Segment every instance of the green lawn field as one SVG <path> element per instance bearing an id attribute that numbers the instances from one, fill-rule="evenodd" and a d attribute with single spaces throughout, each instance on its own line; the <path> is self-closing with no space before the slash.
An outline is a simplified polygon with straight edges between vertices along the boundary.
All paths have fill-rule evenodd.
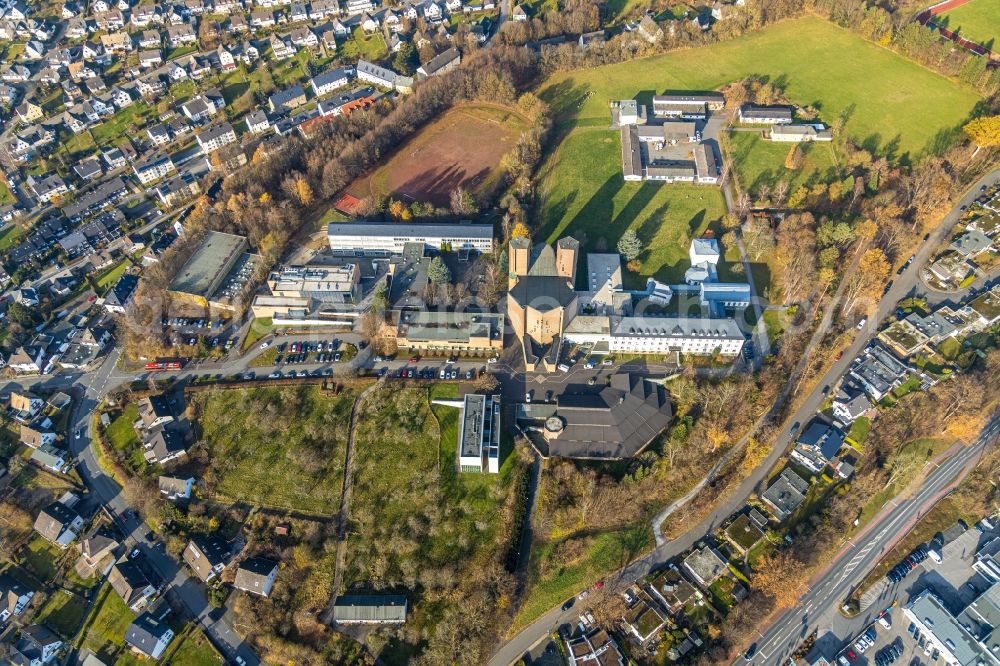
<path id="1" fill-rule="evenodd" d="M 797 170 L 788 170 L 784 164 L 792 144 L 776 142 L 763 139 L 760 133 L 736 131 L 728 134 L 731 154 L 739 183 L 743 190 L 755 192 L 764 184 L 772 188 L 779 182 L 784 181 L 789 185 L 788 192 L 792 193 L 801 185 L 809 186 L 815 183 L 841 180 L 842 176 L 836 165 L 833 143 L 808 143 L 798 144 L 803 153 L 803 165 Z"/>
<path id="2" fill-rule="evenodd" d="M 552 76 L 540 88 L 540 95 L 553 106 L 559 120 L 606 127 L 610 118 L 609 101 L 633 97 L 648 102 L 652 95 L 668 90 L 712 90 L 751 74 L 765 75 L 783 86 L 791 101 L 819 108 L 823 121 L 830 122 L 841 116 L 846 118 L 845 130 L 852 138 L 894 159 L 915 158 L 949 144 L 980 98 L 973 90 L 937 74 L 816 16 L 785 21 L 738 39 L 714 45 L 672 52 L 664 55 Z"/>
<path id="3" fill-rule="evenodd" d="M 689 265 L 688 256 L 689 241 L 725 215 L 725 201 L 719 187 L 651 182 L 624 182 L 622 175 L 620 139 L 616 132 L 586 128 L 581 128 L 571 133 L 542 168 L 542 200 L 538 238 L 550 243 L 569 233 L 583 243 L 586 251 L 615 251 L 616 244 L 626 229 L 634 228 L 647 249 L 640 258 L 642 265 L 639 273 L 628 272 L 625 276 L 625 288 L 642 288 L 648 276 L 672 282 L 680 281 Z M 585 275 L 585 266 L 581 264 L 577 274 Z M 581 262 L 585 262 L 585 253 L 581 253 Z"/>
<path id="4" fill-rule="evenodd" d="M 997 50 L 997 40 L 1000 35 L 1000 4 L 995 0 L 974 0 L 955 8 L 934 19 L 936 23 L 952 31 L 956 31 L 963 37 L 981 44 L 995 51 Z"/>
<path id="5" fill-rule="evenodd" d="M 202 439 L 208 448 L 210 465 L 204 472 L 208 486 L 219 498 L 333 516 L 339 509 L 350 415 L 356 392 L 345 390 L 335 397 L 325 397 L 317 386 L 287 388 L 226 389 L 204 392 L 192 398 L 199 410 Z"/>
<path id="6" fill-rule="evenodd" d="M 87 610 L 87 603 L 84 597 L 57 588 L 51 595 L 39 612 L 35 619 L 36 623 L 43 624 L 57 632 L 65 639 L 71 639 L 79 627 Z"/>

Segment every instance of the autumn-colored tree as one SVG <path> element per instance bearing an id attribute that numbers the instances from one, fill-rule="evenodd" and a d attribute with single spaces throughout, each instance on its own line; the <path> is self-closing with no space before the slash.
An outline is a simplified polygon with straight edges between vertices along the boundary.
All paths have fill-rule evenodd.
<path id="1" fill-rule="evenodd" d="M 295 184 L 296 196 L 302 206 L 310 206 L 314 200 L 314 193 L 309 183 L 306 178 L 301 176 L 296 179 Z"/>
<path id="2" fill-rule="evenodd" d="M 389 205 L 388 209 L 390 214 L 397 220 L 406 221 L 411 219 L 412 215 L 409 209 L 402 201 L 392 200 Z"/>
<path id="3" fill-rule="evenodd" d="M 878 231 L 878 226 L 872 219 L 867 219 L 858 223 L 855 227 L 855 234 L 859 239 L 869 240 L 873 239 Z"/>
<path id="4" fill-rule="evenodd" d="M 475 382 L 474 387 L 476 391 L 487 393 L 491 393 L 497 390 L 499 386 L 499 382 L 495 375 L 491 373 L 485 373 Z"/>
<path id="5" fill-rule="evenodd" d="M 798 170 L 802 165 L 803 157 L 801 147 L 797 144 L 793 144 L 790 148 L 786 156 L 784 163 L 785 168 L 791 170 Z"/>
<path id="6" fill-rule="evenodd" d="M 869 248 L 862 256 L 857 269 L 849 282 L 844 294 L 845 302 L 845 312 L 850 312 L 861 298 L 866 296 L 873 302 L 877 302 L 890 270 L 889 264 L 882 250 L 875 248 Z"/>
<path id="7" fill-rule="evenodd" d="M 265 204 L 271 201 L 271 195 L 267 192 L 263 192 L 258 198 L 259 203 Z"/>
<path id="8" fill-rule="evenodd" d="M 993 115 L 976 118 L 964 125 L 963 129 L 971 141 L 977 146 L 973 156 L 975 156 L 984 147 L 995 147 L 1000 146 L 1000 115 Z"/>
<path id="9" fill-rule="evenodd" d="M 772 598 L 778 608 L 789 608 L 794 606 L 802 595 L 807 591 L 806 570 L 802 563 L 798 561 L 787 551 L 775 551 L 759 559 L 751 581 L 751 587 Z"/>
<path id="10" fill-rule="evenodd" d="M 530 238 L 530 231 L 527 226 L 523 223 L 517 223 L 511 232 L 511 238 Z"/>

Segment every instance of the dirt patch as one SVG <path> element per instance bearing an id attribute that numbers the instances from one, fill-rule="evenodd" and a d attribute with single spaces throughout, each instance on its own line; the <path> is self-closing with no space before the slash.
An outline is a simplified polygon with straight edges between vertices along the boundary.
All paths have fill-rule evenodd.
<path id="1" fill-rule="evenodd" d="M 375 172 L 354 182 L 348 189 L 349 194 L 361 198 L 370 196 L 389 195 L 407 202 L 418 201 L 431 203 L 437 206 L 448 206 L 450 192 L 461 186 L 477 195 L 490 192 L 499 175 L 499 163 L 502 156 L 511 150 L 527 123 L 515 112 L 498 107 L 471 105 L 452 109 L 420 131 Z"/>

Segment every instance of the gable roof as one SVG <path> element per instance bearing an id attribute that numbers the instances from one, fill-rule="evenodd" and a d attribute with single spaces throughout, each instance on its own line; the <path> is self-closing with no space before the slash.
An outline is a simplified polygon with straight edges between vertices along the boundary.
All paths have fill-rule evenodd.
<path id="1" fill-rule="evenodd" d="M 144 596 L 145 589 L 150 586 L 150 582 L 138 564 L 132 561 L 126 561 L 115 564 L 108 576 L 108 582 L 130 608 Z"/>
<path id="2" fill-rule="evenodd" d="M 195 535 L 183 552 L 183 559 L 203 581 L 208 580 L 214 574 L 213 568 L 226 562 L 231 552 L 230 546 L 222 539 L 214 535 Z"/>
<path id="3" fill-rule="evenodd" d="M 75 520 L 80 517 L 76 511 L 57 500 L 40 511 L 33 528 L 48 540 L 55 542 L 66 528 Z"/>
<path id="4" fill-rule="evenodd" d="M 153 656 L 158 641 L 173 633 L 166 623 L 156 618 L 150 612 L 145 612 L 134 620 L 129 626 L 124 636 L 126 644 L 148 656 Z"/>
<path id="5" fill-rule="evenodd" d="M 278 566 L 276 562 L 260 557 L 252 557 L 240 564 L 233 583 L 236 588 L 246 591 L 258 593 L 263 593 L 266 580 L 270 574 L 276 570 Z"/>

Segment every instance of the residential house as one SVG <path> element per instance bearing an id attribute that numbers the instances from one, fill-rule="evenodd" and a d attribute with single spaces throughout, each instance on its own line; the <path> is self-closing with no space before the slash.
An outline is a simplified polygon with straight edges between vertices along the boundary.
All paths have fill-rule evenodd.
<path id="1" fill-rule="evenodd" d="M 104 172 L 99 156 L 93 155 L 82 160 L 73 167 L 73 170 L 81 180 L 91 180 L 103 176 Z"/>
<path id="2" fill-rule="evenodd" d="M 88 537 L 81 541 L 80 548 L 82 561 L 91 570 L 98 571 L 103 568 L 109 571 L 114 564 L 114 551 L 122 544 L 104 527 L 98 529 Z M 103 567 L 101 566 L 107 559 L 107 564 Z"/>
<path id="3" fill-rule="evenodd" d="M 293 23 L 306 21 L 309 17 L 308 11 L 305 4 L 301 3 L 292 3 L 289 10 L 289 21 Z"/>
<path id="4" fill-rule="evenodd" d="M 84 520 L 82 516 L 64 502 L 63 498 L 43 508 L 36 519 L 34 529 L 44 538 L 60 548 L 65 549 L 74 541 L 84 525 Z"/>
<path id="5" fill-rule="evenodd" d="M 189 171 L 168 179 L 162 182 L 157 186 L 155 191 L 157 196 L 165 207 L 171 207 L 196 196 L 201 193 L 201 189 L 199 183 Z"/>
<path id="6" fill-rule="evenodd" d="M 230 123 L 226 122 L 210 125 L 196 136 L 196 140 L 204 153 L 209 153 L 231 143 L 237 141 L 237 136 L 234 129 Z"/>
<path id="7" fill-rule="evenodd" d="M 31 176 L 26 179 L 26 183 L 38 201 L 42 203 L 50 203 L 55 199 L 69 192 L 70 188 L 62 178 L 57 174 L 52 174 L 44 178 L 37 179 Z"/>
<path id="8" fill-rule="evenodd" d="M 111 313 L 123 314 L 131 303 L 138 283 L 138 277 L 134 275 L 126 274 L 121 277 L 110 291 L 105 295 L 104 304 L 105 310 Z"/>
<path id="9" fill-rule="evenodd" d="M 42 367 L 42 361 L 44 357 L 44 350 L 21 346 L 16 349 L 7 360 L 7 366 L 16 373 L 37 373 L 41 371 Z"/>
<path id="10" fill-rule="evenodd" d="M 728 566 L 726 561 L 715 549 L 708 545 L 703 545 L 699 548 L 694 548 L 683 560 L 682 567 L 697 583 L 705 589 L 709 588 L 719 577 L 728 572 Z"/>
<path id="11" fill-rule="evenodd" d="M 143 50 L 139 54 L 139 64 L 141 68 L 146 69 L 159 66 L 164 62 L 159 48 Z"/>
<path id="12" fill-rule="evenodd" d="M 44 111 L 40 105 L 30 100 L 26 100 L 16 107 L 15 112 L 18 117 L 22 122 L 31 123 L 40 120 L 44 117 Z"/>
<path id="13" fill-rule="evenodd" d="M 663 39 L 664 33 L 663 29 L 654 19 L 649 16 L 644 16 L 640 21 L 638 27 L 638 32 L 639 36 L 653 45 Z"/>
<path id="14" fill-rule="evenodd" d="M 614 638 L 604 628 L 591 626 L 580 632 L 576 632 L 563 638 L 568 666 L 625 666 L 626 662 Z"/>
<path id="15" fill-rule="evenodd" d="M 22 423 L 30 422 L 40 411 L 44 406 L 44 401 L 40 398 L 28 392 L 23 393 L 15 391 L 10 394 L 10 410 L 14 419 Z M 14 360 L 13 354 L 10 360 Z"/>
<path id="16" fill-rule="evenodd" d="M 203 94 L 199 95 L 184 103 L 181 107 L 182 114 L 194 122 L 200 122 L 210 119 L 225 108 L 225 100 L 223 95 L 216 89 L 210 89 Z"/>
<path id="17" fill-rule="evenodd" d="M 310 81 L 310 85 L 316 97 L 321 97 L 336 90 L 348 86 L 353 73 L 350 68 L 342 67 L 338 67 L 326 71 L 314 77 Z"/>
<path id="18" fill-rule="evenodd" d="M 791 453 L 791 458 L 811 471 L 818 474 L 824 469 L 831 459 L 835 457 L 844 443 L 845 435 L 840 429 L 815 418 L 802 433 L 797 437 L 795 446 Z"/>
<path id="19" fill-rule="evenodd" d="M 790 468 L 786 468 L 760 497 L 772 515 L 780 522 L 786 519 L 803 503 L 810 484 Z"/>
<path id="20" fill-rule="evenodd" d="M 126 631 L 124 638 L 126 645 L 134 652 L 151 659 L 159 659 L 164 653 L 174 636 L 174 632 L 166 622 L 147 611 L 138 617 L 131 623 Z"/>
<path id="21" fill-rule="evenodd" d="M 165 425 L 174 421 L 174 417 L 170 408 L 168 400 L 165 395 L 152 395 L 140 399 L 137 405 L 137 409 L 142 429 L 147 430 L 152 430 L 160 426 Z"/>
<path id="22" fill-rule="evenodd" d="M 270 11 L 262 10 L 254 10 L 250 16 L 250 25 L 257 29 L 262 28 L 273 27 L 276 23 L 274 13 Z"/>
<path id="23" fill-rule="evenodd" d="M 151 583 L 137 560 L 121 560 L 113 566 L 108 576 L 108 582 L 125 603 L 128 608 L 134 612 L 138 612 L 144 608 L 155 594 L 157 590 Z"/>
<path id="24" fill-rule="evenodd" d="M 461 54 L 457 48 L 451 47 L 442 53 L 436 56 L 417 69 L 418 78 L 424 79 L 450 71 L 458 67 L 461 61 Z"/>
<path id="25" fill-rule="evenodd" d="M 306 103 L 306 95 L 301 85 L 296 85 L 279 91 L 271 95 L 268 101 L 269 107 L 272 112 L 280 113 L 292 110 Z"/>
<path id="26" fill-rule="evenodd" d="M 176 167 L 168 155 L 158 151 L 153 151 L 148 153 L 141 159 L 133 164 L 133 170 L 140 183 L 147 185 L 153 182 L 176 172 Z"/>
<path id="27" fill-rule="evenodd" d="M 223 72 L 231 72 L 237 68 L 235 57 L 225 46 L 221 45 L 216 49 L 215 53 L 218 58 L 220 67 Z"/>
<path id="28" fill-rule="evenodd" d="M 190 24 L 182 24 L 178 25 L 169 26 L 166 31 L 168 45 L 172 48 L 176 48 L 197 42 L 197 36 L 193 28 Z"/>
<path id="29" fill-rule="evenodd" d="M 271 124 L 266 112 L 260 109 L 258 109 L 249 114 L 245 118 L 248 129 L 252 134 L 260 134 L 271 130 Z"/>
<path id="30" fill-rule="evenodd" d="M 146 130 L 148 136 L 153 145 L 158 147 L 170 143 L 172 139 L 171 134 L 167 126 L 159 122 L 158 124 L 154 125 Z"/>
<path id="31" fill-rule="evenodd" d="M 123 32 L 113 32 L 101 35 L 100 42 L 106 53 L 113 54 L 125 54 L 132 50 L 132 41 L 128 34 Z"/>
<path id="32" fill-rule="evenodd" d="M 62 473 L 65 469 L 67 465 L 66 452 L 52 444 L 44 444 L 33 450 L 29 459 L 36 464 L 55 473 Z"/>
<path id="33" fill-rule="evenodd" d="M 293 45 L 302 48 L 314 48 L 319 45 L 319 41 L 315 33 L 309 27 L 300 27 L 290 30 L 289 37 Z"/>
<path id="34" fill-rule="evenodd" d="M 35 592 L 26 585 L 12 576 L 8 571 L 0 575 L 0 622 L 6 623 L 11 617 L 21 614 L 32 600 Z"/>
<path id="35" fill-rule="evenodd" d="M 833 415 L 840 423 L 848 425 L 871 410 L 871 404 L 866 394 L 860 389 L 852 384 L 845 384 L 838 391 L 833 400 L 832 411 Z"/>
<path id="36" fill-rule="evenodd" d="M 184 432 L 177 428 L 166 426 L 156 428 L 149 432 L 144 443 L 144 457 L 147 462 L 153 464 L 164 464 L 186 455 L 186 445 Z"/>
<path id="37" fill-rule="evenodd" d="M 968 229 L 954 240 L 951 245 L 952 249 L 965 259 L 971 259 L 992 248 L 992 239 L 981 231 L 977 229 Z"/>
<path id="38" fill-rule="evenodd" d="M 9 658 L 11 663 L 17 666 L 41 666 L 52 663 L 63 646 L 63 640 L 52 631 L 43 625 L 31 625 L 22 630 L 18 639 L 11 648 Z"/>
<path id="39" fill-rule="evenodd" d="M 274 59 L 279 60 L 284 60 L 293 56 L 297 53 L 297 49 L 290 39 L 284 38 L 276 34 L 272 34 L 268 41 Z"/>
<path id="40" fill-rule="evenodd" d="M 192 537 L 183 554 L 183 559 L 203 582 L 209 582 L 223 571 L 228 564 L 232 553 L 230 545 L 222 539 L 213 535 L 199 536 Z"/>
<path id="41" fill-rule="evenodd" d="M 852 380 L 866 392 L 872 400 L 877 402 L 883 399 L 894 388 L 902 384 L 909 377 L 910 369 L 907 365 L 894 356 L 890 351 L 880 344 L 874 342 L 866 349 L 864 353 L 856 358 L 852 364 L 848 376 Z"/>
<path id="42" fill-rule="evenodd" d="M 55 433 L 43 428 L 21 424 L 20 429 L 20 442 L 34 449 L 38 449 L 44 445 L 54 445 L 56 438 Z"/>
<path id="43" fill-rule="evenodd" d="M 278 563 L 259 557 L 252 557 L 242 562 L 237 571 L 233 585 L 236 589 L 266 597 L 270 594 L 278 573 Z"/>
<path id="44" fill-rule="evenodd" d="M 515 21 L 526 21 L 528 18 L 528 11 L 524 5 L 520 4 L 516 5 L 511 13 L 511 18 Z"/>
<path id="45" fill-rule="evenodd" d="M 189 499 L 195 482 L 193 477 L 184 478 L 160 475 L 158 479 L 158 483 L 160 492 L 167 500 L 174 501 L 182 499 Z"/>

